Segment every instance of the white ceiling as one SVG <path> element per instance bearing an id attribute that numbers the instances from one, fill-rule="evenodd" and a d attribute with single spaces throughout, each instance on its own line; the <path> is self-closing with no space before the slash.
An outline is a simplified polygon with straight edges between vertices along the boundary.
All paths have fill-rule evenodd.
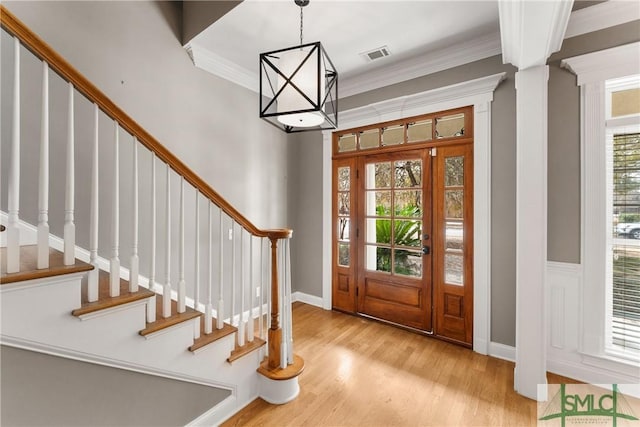
<path id="1" fill-rule="evenodd" d="M 342 78 L 346 78 L 367 72 L 375 68 L 482 36 L 498 33 L 499 27 L 497 1 L 361 1 L 313 0 L 304 9 L 304 42 L 321 41 Z M 245 0 L 199 35 L 192 42 L 225 59 L 249 71 L 257 72 L 259 53 L 299 45 L 299 31 L 300 9 L 292 0 Z M 370 62 L 360 54 L 385 45 L 392 54 L 385 58 Z"/>
<path id="2" fill-rule="evenodd" d="M 304 10 L 304 42 L 321 41 L 340 76 L 340 97 L 348 96 L 465 64 L 501 53 L 498 0 L 312 0 Z M 300 8 L 291 0 L 245 0 L 190 41 L 186 47 L 196 66 L 257 92 L 259 75 L 259 53 L 295 46 L 299 44 Z M 639 3 L 621 0 L 603 2 L 581 1 L 574 4 L 575 10 L 571 16 L 565 37 L 570 37 L 638 19 Z M 390 56 L 370 62 L 361 54 L 383 46 L 389 47 Z"/>

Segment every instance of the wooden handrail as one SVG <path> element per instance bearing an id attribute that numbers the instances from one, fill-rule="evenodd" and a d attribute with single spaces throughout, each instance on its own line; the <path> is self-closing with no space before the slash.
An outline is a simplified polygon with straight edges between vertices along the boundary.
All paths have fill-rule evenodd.
<path id="1" fill-rule="evenodd" d="M 180 160 L 129 116 L 94 85 L 8 10 L 4 5 L 0 5 L 0 24 L 6 31 L 20 40 L 24 46 L 40 59 L 48 63 L 49 67 L 70 83 L 90 101 L 95 103 L 106 114 L 119 123 L 121 127 L 134 136 L 146 147 L 154 153 L 201 193 L 216 205 L 238 224 L 255 236 L 281 239 L 290 237 L 293 231 L 285 229 L 263 230 L 258 228 L 239 212 Z"/>

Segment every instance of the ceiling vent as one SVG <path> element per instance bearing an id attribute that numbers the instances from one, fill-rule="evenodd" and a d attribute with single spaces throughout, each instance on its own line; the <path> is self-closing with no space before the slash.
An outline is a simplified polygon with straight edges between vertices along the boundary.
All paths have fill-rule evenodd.
<path id="1" fill-rule="evenodd" d="M 370 62 L 391 55 L 387 46 L 383 46 L 378 48 L 377 48 L 367 52 L 361 53 L 362 56 L 366 58 L 368 62 Z"/>

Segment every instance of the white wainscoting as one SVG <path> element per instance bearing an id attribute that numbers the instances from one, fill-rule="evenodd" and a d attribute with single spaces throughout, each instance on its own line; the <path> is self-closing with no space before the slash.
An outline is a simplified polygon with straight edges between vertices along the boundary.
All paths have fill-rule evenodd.
<path id="1" fill-rule="evenodd" d="M 627 363 L 622 363 L 609 359 L 587 355 L 580 352 L 580 338 L 581 332 L 580 317 L 581 309 L 580 305 L 583 282 L 583 268 L 581 264 L 553 262 L 549 261 L 547 265 L 547 280 L 545 292 L 546 305 L 547 349 L 547 371 L 589 383 L 614 384 L 632 384 L 640 382 L 640 367 Z"/>

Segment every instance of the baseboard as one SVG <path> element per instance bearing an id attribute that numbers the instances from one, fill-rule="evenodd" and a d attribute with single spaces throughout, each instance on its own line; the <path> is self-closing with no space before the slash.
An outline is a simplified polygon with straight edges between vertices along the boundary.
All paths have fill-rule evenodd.
<path id="1" fill-rule="evenodd" d="M 513 362 L 515 362 L 516 349 L 512 346 L 510 346 L 495 342 L 490 342 L 489 345 L 488 352 L 489 356 L 495 357 L 501 359 Z"/>
<path id="2" fill-rule="evenodd" d="M 574 361 L 547 359 L 547 371 L 556 374 L 587 383 L 596 384 L 638 384 L 638 378 L 609 370 Z"/>
<path id="3" fill-rule="evenodd" d="M 218 426 L 241 410 L 242 408 L 237 408 L 237 396 L 231 395 L 209 410 L 187 424 L 186 425 L 187 427 L 204 426 Z"/>
<path id="4" fill-rule="evenodd" d="M 292 293 L 292 302 L 301 302 L 321 308 L 323 308 L 323 299 L 320 297 L 308 294 L 298 291 Z"/>

